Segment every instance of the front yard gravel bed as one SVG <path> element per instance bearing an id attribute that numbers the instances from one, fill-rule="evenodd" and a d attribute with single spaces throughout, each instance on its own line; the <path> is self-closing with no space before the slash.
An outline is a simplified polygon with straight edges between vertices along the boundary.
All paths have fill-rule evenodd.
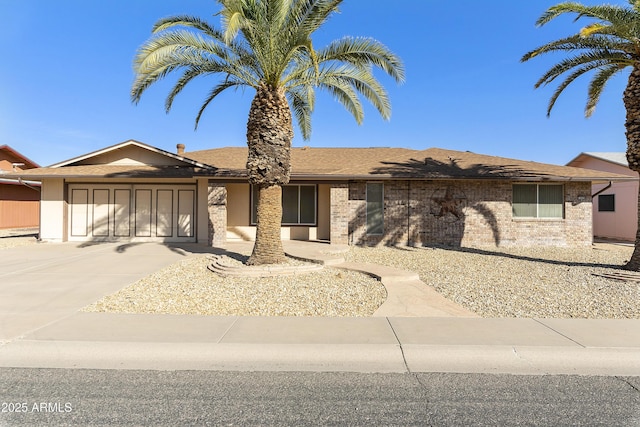
<path id="1" fill-rule="evenodd" d="M 375 263 L 417 272 L 423 282 L 435 288 L 439 293 L 484 317 L 559 318 L 640 318 L 640 283 L 633 281 L 621 281 L 592 275 L 620 272 L 620 267 L 630 258 L 633 248 L 629 246 L 606 244 L 597 244 L 587 248 L 520 248 L 456 249 L 433 247 L 423 248 L 395 247 L 371 248 L 353 247 L 347 254 L 347 261 Z"/>
<path id="2" fill-rule="evenodd" d="M 207 256 L 195 255 L 163 269 L 85 308 L 84 311 L 101 312 L 169 314 L 264 316 L 370 316 L 386 300 L 386 290 L 379 281 L 361 273 L 325 268 L 318 272 L 296 275 L 264 278 L 246 277 L 222 277 L 208 270 L 207 266 L 211 261 Z"/>

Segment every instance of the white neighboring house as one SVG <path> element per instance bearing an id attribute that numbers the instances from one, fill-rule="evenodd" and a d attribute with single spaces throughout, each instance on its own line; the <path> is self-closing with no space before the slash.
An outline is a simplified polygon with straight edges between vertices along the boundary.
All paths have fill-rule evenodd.
<path id="1" fill-rule="evenodd" d="M 593 229 L 594 237 L 630 241 L 635 241 L 638 222 L 638 199 L 639 183 L 637 178 L 635 181 L 625 181 L 606 184 L 593 184 Z M 628 168 L 628 163 L 624 152 L 583 152 L 566 165 L 630 176 L 638 178 L 638 174 Z"/>

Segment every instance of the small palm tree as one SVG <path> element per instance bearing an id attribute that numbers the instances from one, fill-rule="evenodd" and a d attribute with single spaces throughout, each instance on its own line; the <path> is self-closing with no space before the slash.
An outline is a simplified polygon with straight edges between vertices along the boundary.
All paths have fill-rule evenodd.
<path id="1" fill-rule="evenodd" d="M 316 51 L 311 37 L 337 9 L 343 0 L 217 0 L 221 7 L 222 31 L 196 17 L 180 16 L 159 20 L 152 29 L 152 37 L 140 47 L 134 61 L 136 77 L 131 90 L 132 101 L 137 104 L 146 88 L 175 71 L 181 75 L 166 99 L 165 108 L 169 111 L 175 98 L 190 81 L 199 76 L 215 76 L 218 80 L 206 97 L 196 117 L 196 128 L 206 107 L 221 93 L 229 88 L 250 87 L 256 90 L 250 109 L 247 127 L 248 158 L 247 163 L 249 182 L 258 187 L 257 236 L 249 264 L 268 264 L 281 262 L 285 259 L 280 236 L 282 186 L 290 181 L 290 148 L 293 137 L 292 112 L 305 140 L 311 135 L 311 114 L 314 108 L 316 87 L 328 91 L 361 123 L 364 115 L 359 95 L 369 100 L 386 120 L 390 117 L 391 107 L 386 91 L 373 74 L 374 67 L 379 68 L 400 83 L 405 79 L 402 61 L 385 46 L 374 39 L 347 37 L 334 41 L 322 49 Z"/>
<path id="2" fill-rule="evenodd" d="M 538 20 L 536 25 L 541 27 L 561 15 L 576 14 L 576 19 L 589 18 L 593 19 L 576 34 L 546 44 L 525 54 L 521 61 L 527 61 L 542 54 L 554 52 L 566 52 L 570 55 L 550 68 L 535 84 L 536 88 L 547 85 L 563 75 L 563 80 L 557 87 L 548 104 L 547 115 L 549 115 L 561 93 L 576 79 L 586 73 L 593 72 L 593 76 L 588 87 L 588 96 L 584 116 L 591 117 L 607 82 L 615 75 L 630 67 L 631 70 L 623 96 L 623 100 L 626 110 L 626 126 L 627 149 L 626 154 L 630 169 L 640 173 L 640 0 L 629 0 L 629 6 L 604 5 L 588 6 L 574 2 L 566 2 L 550 7 Z M 633 256 L 624 268 L 636 271 L 640 270 L 640 224 L 639 224 Z"/>

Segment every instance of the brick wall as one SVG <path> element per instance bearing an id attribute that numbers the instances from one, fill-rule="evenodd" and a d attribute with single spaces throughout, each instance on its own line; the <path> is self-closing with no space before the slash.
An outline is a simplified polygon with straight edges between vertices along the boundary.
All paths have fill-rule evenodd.
<path id="1" fill-rule="evenodd" d="M 349 189 L 348 184 L 344 183 L 345 184 L 332 184 L 330 188 L 330 240 L 332 244 L 347 244 L 349 235 Z"/>
<path id="2" fill-rule="evenodd" d="M 365 245 L 392 244 L 464 246 L 468 247 L 553 245 L 558 246 L 584 246 L 592 244 L 592 236 L 590 183 L 564 183 L 565 198 L 564 205 L 565 214 L 563 219 L 520 219 L 512 217 L 512 183 L 501 181 L 386 181 L 384 187 L 384 234 L 380 236 L 366 235 L 366 181 L 357 181 L 348 184 L 348 240 L 350 244 Z M 334 200 L 332 191 L 332 243 L 334 230 L 334 211 L 344 212 L 343 201 Z"/>

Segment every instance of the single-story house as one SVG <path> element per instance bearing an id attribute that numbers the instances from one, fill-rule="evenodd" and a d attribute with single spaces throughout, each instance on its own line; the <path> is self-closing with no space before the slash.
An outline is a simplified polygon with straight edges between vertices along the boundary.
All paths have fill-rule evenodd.
<path id="1" fill-rule="evenodd" d="M 0 229 L 37 227 L 39 223 L 40 182 L 28 180 L 26 181 L 8 177 L 7 175 L 16 172 L 39 167 L 37 164 L 7 145 L 0 145 Z"/>
<path id="2" fill-rule="evenodd" d="M 628 176 L 564 166 L 551 165 L 435 148 L 416 150 L 401 148 L 324 148 L 301 147 L 291 149 L 291 182 L 283 188 L 282 238 L 289 239 L 317 240 L 342 244 L 369 245 L 386 244 L 474 246 L 509 246 L 544 245 L 583 246 L 592 244 L 591 214 L 591 187 L 593 183 L 631 180 Z M 176 154 L 139 142 L 130 140 L 47 167 L 20 172 L 19 177 L 42 180 L 41 239 L 51 241 L 85 241 L 89 240 L 202 242 L 217 246 L 234 239 L 251 240 L 255 237 L 255 193 L 248 182 L 245 166 L 247 147 L 228 147 L 189 152 L 179 143 Z"/>
<path id="3" fill-rule="evenodd" d="M 639 188 L 638 173 L 629 169 L 625 152 L 583 152 L 567 164 L 569 166 L 578 167 L 633 177 L 628 181 L 600 183 L 594 183 L 592 187 L 593 203 L 593 231 L 594 237 L 627 241 L 635 241 L 638 222 L 638 194 Z"/>

